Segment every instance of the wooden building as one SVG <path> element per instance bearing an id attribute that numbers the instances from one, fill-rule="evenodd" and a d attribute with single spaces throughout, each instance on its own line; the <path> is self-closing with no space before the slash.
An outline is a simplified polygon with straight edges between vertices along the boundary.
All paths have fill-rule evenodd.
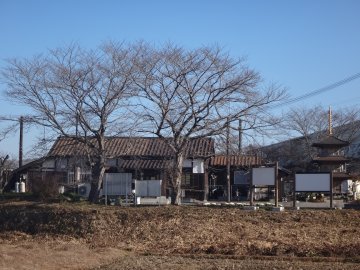
<path id="1" fill-rule="evenodd" d="M 344 141 L 334 137 L 331 133 L 321 140 L 312 144 L 312 146 L 317 148 L 319 150 L 317 156 L 313 158 L 312 163 L 318 167 L 318 171 L 323 172 L 333 172 L 333 193 L 337 194 L 341 194 L 341 185 L 342 181 L 346 180 L 351 179 L 351 176 L 347 173 L 346 168 L 346 164 L 350 160 L 344 156 L 343 148 L 348 146 L 349 142 Z"/>
<path id="2" fill-rule="evenodd" d="M 173 152 L 167 142 L 163 139 L 152 137 L 108 137 L 105 142 L 106 158 L 106 173 L 131 173 L 133 180 L 162 180 L 161 194 L 168 197 L 172 187 L 169 185 L 170 163 L 173 159 Z M 64 176 L 60 183 L 66 186 L 76 185 L 80 183 L 89 183 L 92 177 L 91 172 L 91 162 L 92 150 L 72 138 L 59 137 L 52 147 L 43 163 L 43 171 L 51 171 Z M 214 144 L 212 138 L 199 138 L 189 140 L 185 147 L 185 158 L 183 168 L 182 196 L 188 198 L 200 199 L 202 200 L 207 197 L 207 193 L 208 179 L 207 169 L 209 162 L 211 156 L 215 155 Z"/>
<path id="3" fill-rule="evenodd" d="M 341 185 L 342 181 L 346 180 L 351 179 L 351 176 L 347 173 L 346 168 L 346 163 L 349 162 L 349 159 L 345 157 L 344 148 L 351 144 L 347 141 L 341 140 L 333 135 L 332 126 L 332 115 L 331 108 L 329 108 L 328 121 L 329 121 L 328 130 L 328 134 L 323 138 L 319 141 L 313 143 L 312 146 L 318 148 L 318 155 L 312 159 L 312 163 L 318 167 L 318 171 L 325 172 L 332 172 L 333 178 L 333 186 L 332 193 L 339 194 L 341 193 Z"/>
<path id="4" fill-rule="evenodd" d="M 227 164 L 229 164 L 230 174 L 230 184 L 231 200 L 248 200 L 248 195 L 250 180 L 250 171 L 252 167 L 256 167 L 264 165 L 264 161 L 261 157 L 253 155 L 231 155 L 227 157 L 226 155 L 216 155 L 210 159 L 209 174 L 210 174 L 209 181 L 209 200 L 227 200 Z"/>

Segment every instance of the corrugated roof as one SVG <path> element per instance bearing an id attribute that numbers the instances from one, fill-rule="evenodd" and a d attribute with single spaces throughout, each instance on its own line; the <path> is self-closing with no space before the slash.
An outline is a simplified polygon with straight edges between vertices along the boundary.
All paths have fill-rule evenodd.
<path id="1" fill-rule="evenodd" d="M 173 155 L 172 150 L 165 140 L 167 139 L 148 137 L 107 137 L 105 143 L 106 155 L 110 158 L 114 157 L 129 156 L 134 156 L 169 157 Z M 59 137 L 54 144 L 48 154 L 48 157 L 82 156 L 87 155 L 87 153 L 94 154 L 86 146 L 73 138 Z M 185 157 L 208 157 L 214 155 L 214 141 L 210 138 L 199 138 L 195 139 L 191 139 L 187 144 L 185 148 Z M 93 143 L 97 143 L 94 138 L 89 140 Z"/>
<path id="2" fill-rule="evenodd" d="M 231 155 L 230 158 L 230 165 L 233 166 L 251 166 L 262 165 L 263 162 L 261 158 L 257 156 L 239 155 Z M 226 166 L 227 164 L 227 156 L 225 155 L 217 155 L 213 157 L 212 157 L 210 161 L 210 165 L 213 166 Z"/>

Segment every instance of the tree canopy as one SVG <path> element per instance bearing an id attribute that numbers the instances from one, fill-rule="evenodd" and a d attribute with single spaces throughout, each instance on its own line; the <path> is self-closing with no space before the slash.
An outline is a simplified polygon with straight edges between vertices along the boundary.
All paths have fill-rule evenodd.
<path id="1" fill-rule="evenodd" d="M 239 119 L 248 124 L 248 129 L 255 129 L 263 124 L 263 120 L 267 117 L 266 110 L 267 106 L 284 98 L 285 92 L 277 87 L 271 86 L 267 88 L 263 87 L 260 74 L 246 66 L 244 59 L 235 59 L 218 47 L 202 47 L 195 49 L 188 49 L 170 44 L 159 48 L 142 42 L 132 44 L 104 43 L 95 50 L 87 50 L 74 45 L 49 51 L 45 54 L 36 56 L 30 59 L 10 59 L 7 66 L 2 72 L 2 77 L 7 85 L 6 95 L 16 103 L 24 104 L 32 109 L 34 121 L 51 129 L 55 134 L 74 138 L 79 142 L 92 149 L 92 164 L 93 181 L 90 196 L 93 202 L 97 201 L 105 170 L 106 155 L 105 140 L 107 135 L 116 135 L 125 131 L 137 132 L 165 138 L 174 153 L 174 168 L 171 183 L 174 195 L 173 203 L 178 203 L 181 183 L 182 164 L 184 159 L 184 146 L 190 138 L 220 135 L 228 124 Z"/>

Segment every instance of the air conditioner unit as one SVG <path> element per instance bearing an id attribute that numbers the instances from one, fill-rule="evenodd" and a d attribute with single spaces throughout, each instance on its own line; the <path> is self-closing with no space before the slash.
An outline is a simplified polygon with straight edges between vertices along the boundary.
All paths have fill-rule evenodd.
<path id="1" fill-rule="evenodd" d="M 78 193 L 80 196 L 88 198 L 90 192 L 91 186 L 91 184 L 89 183 L 80 183 L 82 184 L 78 184 Z"/>

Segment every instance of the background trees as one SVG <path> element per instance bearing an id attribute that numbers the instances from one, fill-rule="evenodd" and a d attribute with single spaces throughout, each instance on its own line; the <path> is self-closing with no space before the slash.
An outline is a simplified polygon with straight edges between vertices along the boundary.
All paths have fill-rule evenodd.
<path id="1" fill-rule="evenodd" d="M 131 78 L 133 70 L 133 60 L 134 52 L 128 46 L 121 44 L 107 43 L 94 50 L 87 50 L 74 46 L 51 50 L 46 54 L 37 56 L 31 59 L 15 59 L 9 60 L 8 65 L 2 72 L 2 77 L 7 85 L 6 93 L 10 100 L 30 107 L 33 113 L 32 118 L 36 120 L 38 124 L 48 127 L 56 135 L 71 137 L 91 150 L 91 160 L 93 179 L 90 195 L 90 200 L 96 202 L 104 175 L 106 154 L 105 143 L 105 136 L 116 132 L 125 120 L 121 117 L 128 103 L 128 99 L 132 95 Z"/>
<path id="2" fill-rule="evenodd" d="M 285 115 L 284 120 L 278 127 L 285 136 L 281 137 L 282 142 L 265 147 L 263 149 L 269 159 L 276 160 L 282 159 L 282 165 L 298 170 L 302 170 L 310 166 L 309 161 L 317 154 L 316 149 L 311 145 L 316 141 L 320 140 L 328 134 L 329 124 L 329 109 L 321 106 L 315 106 L 310 108 L 302 107 L 293 108 Z M 349 108 L 347 109 L 338 109 L 332 111 L 332 117 L 333 135 L 338 138 L 352 143 L 359 138 L 360 126 L 360 110 L 357 108 Z M 294 139 L 287 139 L 291 137 Z"/>
<path id="3" fill-rule="evenodd" d="M 23 60 L 15 59 L 9 61 L 7 68 L 3 70 L 2 76 L 7 86 L 7 95 L 12 101 L 26 105 L 33 110 L 32 120 L 52 130 L 54 135 L 60 135 L 71 138 L 88 149 L 93 178 L 90 196 L 92 202 L 97 201 L 105 170 L 106 152 L 105 143 L 107 135 L 115 135 L 129 130 L 164 138 L 174 155 L 171 178 L 171 186 L 173 190 L 173 203 L 180 203 L 181 177 L 185 146 L 190 139 L 203 137 L 220 135 L 229 124 L 240 119 L 244 122 L 244 129 L 254 130 L 270 123 L 266 109 L 268 105 L 284 98 L 284 91 L 274 86 L 265 89 L 261 88 L 261 78 L 259 74 L 246 66 L 242 59 L 234 59 L 218 47 L 202 47 L 192 50 L 170 45 L 158 48 L 141 42 L 133 44 L 121 44 L 107 43 L 94 50 L 87 50 L 73 46 L 52 50 L 46 54 Z"/>

